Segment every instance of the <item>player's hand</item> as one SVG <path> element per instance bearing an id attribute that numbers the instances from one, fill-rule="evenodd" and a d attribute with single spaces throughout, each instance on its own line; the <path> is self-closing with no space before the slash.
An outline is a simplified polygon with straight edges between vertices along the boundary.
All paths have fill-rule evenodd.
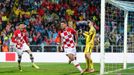
<path id="1" fill-rule="evenodd" d="M 82 32 L 85 33 L 89 33 L 86 31 Z"/>
<path id="2" fill-rule="evenodd" d="M 93 45 L 93 42 L 90 42 L 89 45 Z"/>
<path id="3" fill-rule="evenodd" d="M 59 52 L 63 52 L 62 46 L 58 46 L 61 48 L 59 48 Z"/>
<path id="4" fill-rule="evenodd" d="M 30 43 L 27 43 L 28 46 L 30 46 Z"/>
<path id="5" fill-rule="evenodd" d="M 63 52 L 62 46 L 60 46 L 60 51 Z"/>
<path id="6" fill-rule="evenodd" d="M 76 46 L 79 44 L 75 43 L 75 47 Z"/>

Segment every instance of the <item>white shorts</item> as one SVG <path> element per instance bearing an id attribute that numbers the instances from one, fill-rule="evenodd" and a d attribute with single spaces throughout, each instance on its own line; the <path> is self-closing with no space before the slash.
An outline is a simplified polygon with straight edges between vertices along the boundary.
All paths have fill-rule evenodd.
<path id="1" fill-rule="evenodd" d="M 72 54 L 76 55 L 76 48 L 64 48 L 64 52 L 67 54 Z"/>
<path id="2" fill-rule="evenodd" d="M 30 50 L 29 46 L 25 43 L 24 43 L 21 48 L 21 49 L 16 48 L 16 51 L 18 55 L 22 55 L 24 51 Z"/>

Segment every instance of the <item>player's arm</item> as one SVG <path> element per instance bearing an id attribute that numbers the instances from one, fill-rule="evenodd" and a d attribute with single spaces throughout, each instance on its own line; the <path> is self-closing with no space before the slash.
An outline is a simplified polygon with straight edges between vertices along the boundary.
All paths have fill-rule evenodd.
<path id="1" fill-rule="evenodd" d="M 25 41 L 29 46 L 30 44 L 29 43 L 28 32 L 26 31 L 24 32 L 25 34 L 24 38 L 25 36 Z"/>
<path id="2" fill-rule="evenodd" d="M 16 38 L 16 37 L 15 33 L 14 33 L 11 40 L 12 40 L 13 43 L 17 43 Z"/>
<path id="3" fill-rule="evenodd" d="M 74 34 L 76 44 L 77 46 L 78 40 L 78 31 L 77 31 L 72 28 L 71 29 L 71 33 Z"/>
<path id="4" fill-rule="evenodd" d="M 95 29 L 94 31 L 92 31 L 93 36 L 91 38 L 90 43 L 93 43 L 95 38 L 96 33 Z"/>
<path id="5" fill-rule="evenodd" d="M 85 31 L 83 34 L 85 37 L 89 36 L 89 33 Z"/>
<path id="6" fill-rule="evenodd" d="M 58 32 L 58 36 L 56 38 L 57 41 L 56 41 L 59 45 L 60 49 L 58 49 L 60 53 L 61 52 L 63 51 L 62 47 L 62 44 L 61 39 L 60 32 Z"/>
<path id="7" fill-rule="evenodd" d="M 76 45 L 78 44 L 78 32 L 76 31 L 75 37 Z"/>
<path id="8" fill-rule="evenodd" d="M 61 42 L 61 39 L 60 39 L 59 46 L 60 46 L 60 49 L 59 50 L 60 52 L 63 52 L 63 48 L 62 48 L 62 42 Z M 60 38 L 60 37 L 59 37 Z"/>

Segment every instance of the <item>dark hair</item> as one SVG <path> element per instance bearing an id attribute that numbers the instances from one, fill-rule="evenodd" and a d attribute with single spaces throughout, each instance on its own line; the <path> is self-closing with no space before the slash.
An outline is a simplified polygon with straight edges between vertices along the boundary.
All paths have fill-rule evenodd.
<path id="1" fill-rule="evenodd" d="M 88 24 L 93 21 L 90 20 L 87 20 L 87 24 Z"/>
<path id="2" fill-rule="evenodd" d="M 61 23 L 63 23 L 67 24 L 68 23 L 64 20 L 62 20 Z"/>
<path id="3" fill-rule="evenodd" d="M 18 22 L 16 26 L 19 26 L 21 24 L 25 24 L 23 22 L 19 22 L 19 24 Z"/>

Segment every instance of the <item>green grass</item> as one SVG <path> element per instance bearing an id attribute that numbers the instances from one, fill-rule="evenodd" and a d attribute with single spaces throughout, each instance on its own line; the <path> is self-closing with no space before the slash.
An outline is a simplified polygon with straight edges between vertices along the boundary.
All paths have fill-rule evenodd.
<path id="1" fill-rule="evenodd" d="M 0 63 L 0 75 L 80 75 L 79 71 L 72 65 L 74 64 L 62 63 L 37 63 L 37 65 L 41 68 L 37 70 L 38 69 L 32 68 L 30 63 L 22 63 L 22 67 L 23 71 L 21 72 L 18 70 L 17 63 Z M 118 75 L 116 74 L 125 75 L 134 75 L 134 69 L 126 69 L 128 70 L 124 70 L 114 73 L 106 74 L 109 75 Z M 95 70 L 97 70 L 93 73 L 84 73 L 84 75 L 95 75 L 99 74 L 100 65 L 98 64 L 94 64 L 95 66 Z M 85 64 L 83 62 L 81 65 L 83 69 L 85 68 Z"/>
<path id="2" fill-rule="evenodd" d="M 115 63 L 117 64 L 105 64 L 105 71 L 110 73 L 106 74 L 107 75 L 134 75 L 134 64 L 127 64 L 127 69 L 123 70 L 123 64 L 119 64 Z M 109 72 L 109 71 L 113 71 L 114 72 Z"/>
<path id="3" fill-rule="evenodd" d="M 72 65 L 74 64 L 62 63 L 37 63 L 37 65 L 41 68 L 39 69 L 38 70 L 30 66 L 32 65 L 29 63 L 22 63 L 22 69 L 23 71 L 21 72 L 18 70 L 17 63 L 0 63 L 0 75 L 80 75 L 80 72 Z M 95 75 L 99 73 L 99 64 L 96 64 L 96 71 L 95 73 L 91 73 L 90 75 Z M 85 68 L 85 64 L 81 64 L 82 68 Z M 89 75 L 90 74 L 88 73 L 83 74 L 85 75 Z"/>

